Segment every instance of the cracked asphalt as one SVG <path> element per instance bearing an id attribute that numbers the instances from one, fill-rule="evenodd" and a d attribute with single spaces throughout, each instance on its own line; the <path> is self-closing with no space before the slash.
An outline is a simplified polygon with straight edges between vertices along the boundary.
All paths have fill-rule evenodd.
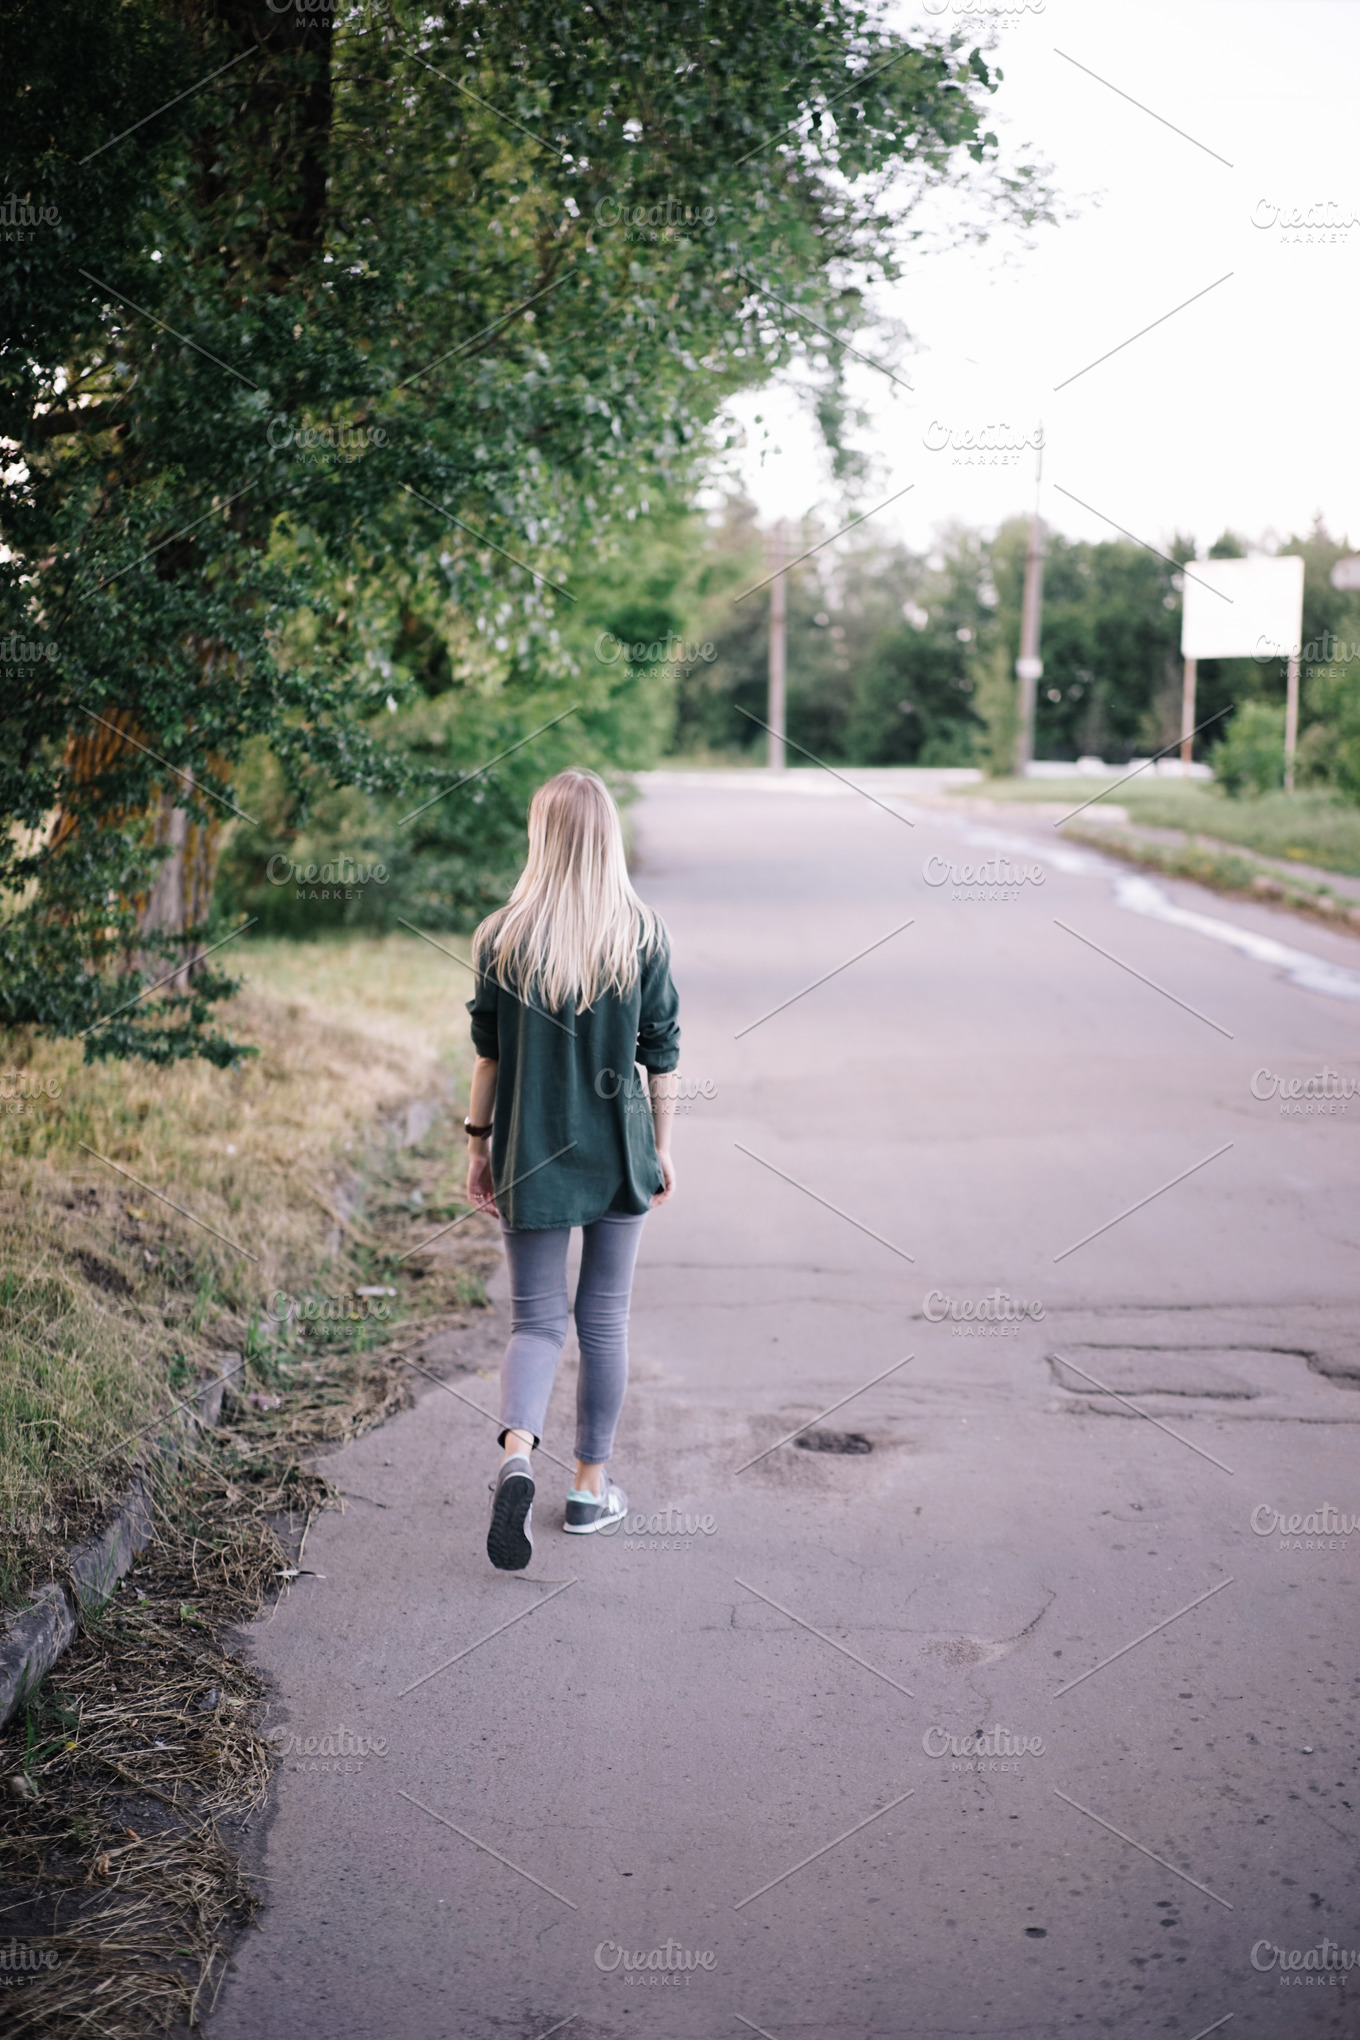
<path id="1" fill-rule="evenodd" d="M 1353 2031 L 1360 1980 L 1355 1717 L 1360 1423 L 1358 1098 L 1289 1099 L 1294 1078 L 1359 1075 L 1360 940 L 1173 882 L 1130 892 L 1127 869 L 1061 842 L 1044 816 L 988 821 L 945 799 L 931 774 L 858 773 L 884 807 L 812 771 L 776 785 L 752 774 L 648 775 L 635 817 L 639 887 L 671 925 L 691 1091 L 677 1130 L 679 1196 L 647 1224 L 634 1300 L 632 1382 L 614 1465 L 634 1513 L 611 1540 L 559 1534 L 565 1473 L 539 1453 L 535 1561 L 522 1578 L 493 1574 L 483 1552 L 494 1429 L 461 1396 L 494 1413 L 497 1325 L 428 1349 L 452 1385 L 324 1464 L 359 1499 L 312 1530 L 308 1577 L 248 1637 L 291 1738 L 259 1853 L 269 1905 L 237 1952 L 211 2026 L 213 2040 L 522 2040 L 764 2035 L 770 2040 L 1043 2040 L 1076 2034 L 1285 2036 Z M 572 1349 L 555 1390 L 545 1450 L 571 1458 Z M 869 1440 L 871 1451 L 807 1450 L 795 1428 Z"/>

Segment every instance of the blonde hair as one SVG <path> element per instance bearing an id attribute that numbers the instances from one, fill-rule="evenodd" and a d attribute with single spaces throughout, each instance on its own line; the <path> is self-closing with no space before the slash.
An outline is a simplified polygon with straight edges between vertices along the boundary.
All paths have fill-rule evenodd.
<path id="1" fill-rule="evenodd" d="M 604 782 L 593 772 L 570 767 L 538 788 L 528 811 L 528 860 L 506 906 L 484 920 L 476 931 L 472 952 L 477 969 L 527 1001 L 541 1000 L 551 1012 L 573 1000 L 579 1010 L 588 1010 L 603 992 L 629 993 L 639 979 L 639 951 L 665 939 L 661 919 L 637 897 L 629 880 L 619 812 Z"/>

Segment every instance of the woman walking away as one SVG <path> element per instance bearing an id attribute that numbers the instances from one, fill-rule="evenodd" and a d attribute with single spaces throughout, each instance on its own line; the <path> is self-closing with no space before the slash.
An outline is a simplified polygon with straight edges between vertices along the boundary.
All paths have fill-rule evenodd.
<path id="1" fill-rule="evenodd" d="M 495 1483 L 487 1550 L 494 1567 L 522 1570 L 531 1556 L 532 1450 L 538 1446 L 568 1319 L 565 1260 L 572 1226 L 582 1227 L 582 1256 L 573 1309 L 580 1349 L 574 1481 L 567 1494 L 564 1529 L 581 1535 L 618 1521 L 627 1511 L 627 1497 L 606 1473 L 627 1380 L 627 1326 L 633 1272 L 646 1212 L 671 1197 L 675 1181 L 670 1145 L 679 1032 L 666 929 L 630 886 L 617 808 L 596 774 L 571 768 L 539 787 L 529 809 L 527 862 L 506 906 L 484 921 L 475 935 L 476 992 L 468 1004 L 476 1056 L 469 1109 L 469 1200 L 501 1219 L 510 1277 L 513 1318 L 501 1372 L 502 1463 Z"/>

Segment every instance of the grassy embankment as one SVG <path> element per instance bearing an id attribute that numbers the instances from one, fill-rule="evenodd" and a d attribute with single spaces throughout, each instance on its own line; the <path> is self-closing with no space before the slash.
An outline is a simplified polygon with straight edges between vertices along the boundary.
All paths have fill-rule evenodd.
<path id="1" fill-rule="evenodd" d="M 1304 873 L 1289 873 L 1290 863 L 1360 878 L 1360 808 L 1319 791 L 1231 798 L 1211 784 L 1136 777 L 1124 782 L 1074 776 L 1057 779 L 996 780 L 956 790 L 958 797 L 1075 808 L 1103 791 L 1128 815 L 1129 828 L 1101 818 L 1101 799 L 1064 827 L 1064 834 L 1107 848 L 1131 862 L 1172 875 L 1190 878 L 1222 891 L 1276 900 L 1326 919 L 1357 919 L 1353 898 Z M 1179 832 L 1160 839 L 1147 831 Z"/>
<path id="2" fill-rule="evenodd" d="M 83 1065 L 80 1045 L 0 1034 L 0 1221 L 0 1604 L 13 1602 L 41 1575 L 59 1546 L 90 1530 L 127 1479 L 138 1444 L 120 1444 L 211 1372 L 214 1352 L 244 1352 L 250 1392 L 280 1397 L 277 1411 L 242 1405 L 239 1419 L 263 1444 L 271 1432 L 299 1444 L 352 1430 L 402 1398 L 372 1357 L 406 1319 L 455 1310 L 476 1296 L 475 1272 L 438 1263 L 395 1263 L 395 1254 L 460 1209 L 462 1141 L 449 1136 L 449 1111 L 461 1111 L 468 1061 L 465 974 L 431 947 L 406 937 L 238 945 L 234 965 L 246 983 L 223 1015 L 235 1037 L 261 1049 L 236 1072 L 197 1063 L 161 1070 L 134 1063 Z M 270 1314 L 277 1292 L 321 1299 L 377 1283 L 399 1291 L 380 1305 L 391 1317 L 309 1326 Z M 404 1151 L 382 1125 L 411 1097 L 446 1100 L 441 1129 Z"/>
<path id="3" fill-rule="evenodd" d="M 0 1036 L 0 1067 L 21 1073 L 30 1094 L 0 1129 L 0 1557 L 6 1601 L 62 1567 L 61 1545 L 96 1526 L 142 1448 L 129 1434 L 170 1407 L 224 1349 L 246 1355 L 246 1377 L 218 1432 L 183 1441 L 176 1470 L 159 1461 L 153 1539 L 103 1608 L 86 1610 L 71 1648 L 0 1736 L 0 1913 L 41 1972 L 7 1995 L 7 2029 L 19 2040 L 79 2032 L 135 2040 L 196 2024 L 216 1997 L 232 1942 L 261 1904 L 240 1854 L 280 1756 L 260 1713 L 266 1686 L 240 1652 L 237 1632 L 301 1565 L 311 1513 L 340 1499 L 308 1456 L 375 1423 L 410 1397 L 395 1343 L 443 1322 L 467 1323 L 494 1248 L 490 1221 L 474 1217 L 433 1254 L 400 1257 L 459 1211 L 467 1042 L 464 975 L 434 949 L 406 938 L 242 946 L 236 962 L 247 984 L 225 1017 L 262 1052 L 238 1071 L 81 1065 L 79 1046 Z M 445 1110 L 420 1139 L 401 1106 L 443 1099 Z M 386 1321 L 364 1316 L 354 1292 L 390 1288 Z M 281 1288 L 319 1316 L 270 1317 Z M 201 1225 L 160 1202 L 152 1188 L 195 1214 Z"/>
<path id="4" fill-rule="evenodd" d="M 1126 810 L 1132 823 L 1202 835 L 1271 857 L 1304 862 L 1352 876 L 1360 876 L 1360 807 L 1320 792 L 1278 793 L 1232 799 L 1211 783 L 1153 779 L 1140 775 L 1119 785 L 1109 797 Z M 1073 806 L 1115 786 L 1115 780 L 1075 776 L 1056 779 L 992 780 L 958 790 L 959 796 Z"/>

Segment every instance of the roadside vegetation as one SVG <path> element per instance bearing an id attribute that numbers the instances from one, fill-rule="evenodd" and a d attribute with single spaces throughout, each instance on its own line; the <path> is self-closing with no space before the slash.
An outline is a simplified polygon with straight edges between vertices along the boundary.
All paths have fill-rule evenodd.
<path id="1" fill-rule="evenodd" d="M 1156 778 L 1150 774 L 1123 781 L 1074 775 L 1060 778 L 997 779 L 953 790 L 958 796 L 1073 809 L 1105 791 L 1111 805 L 1125 810 L 1132 825 L 1175 831 L 1250 850 L 1264 857 L 1284 860 L 1360 877 L 1360 808 L 1327 790 L 1314 788 L 1287 795 L 1281 791 L 1233 798 L 1213 783 Z M 1087 822 L 1099 817 L 1107 802 L 1098 798 L 1082 819 Z"/>
<path id="2" fill-rule="evenodd" d="M 368 1358 L 415 1314 L 426 1320 L 459 1304 L 449 1276 L 388 1267 L 391 1231 L 462 1210 L 447 1116 L 463 1078 L 466 990 L 456 964 L 411 936 L 245 947 L 239 966 L 247 982 L 225 1011 L 229 1026 L 259 1052 L 225 1071 L 201 1061 L 159 1070 L 141 1063 L 82 1065 L 79 1046 L 18 1031 L 1 1036 L 3 1177 L 0 1230 L 0 1598 L 12 1604 L 42 1571 L 41 1561 L 91 1524 L 127 1479 L 141 1427 L 216 1371 L 216 1355 L 242 1353 L 249 1393 L 278 1397 L 286 1414 L 304 1393 L 380 1405 L 385 1397 Z M 376 1286 L 396 1293 L 365 1301 L 341 1340 L 317 1338 L 307 1301 Z M 404 1108 L 424 1099 L 441 1131 L 403 1150 Z"/>
<path id="3" fill-rule="evenodd" d="M 13 1031 L 0 1040 L 7 1085 L 0 1215 L 0 1595 L 9 1609 L 45 1578 L 63 1578 L 65 1546 L 98 1531 L 138 1466 L 153 1474 L 155 1534 L 136 1565 L 0 1736 L 0 1909 L 5 1929 L 53 1963 L 6 1994 L 7 2031 L 20 2035 L 98 2032 L 120 2040 L 201 2019 L 220 1983 L 230 1940 L 260 1904 L 239 1853 L 278 1756 L 256 1722 L 263 1689 L 231 1632 L 287 1587 L 316 1511 L 343 1503 L 325 1474 L 324 1453 L 412 1400 L 402 1349 L 444 1327 L 471 1324 L 485 1304 L 484 1277 L 495 1253 L 489 1222 L 474 1216 L 430 1256 L 408 1251 L 462 1212 L 460 1116 L 467 1070 L 464 972 L 427 944 L 402 935 L 255 943 L 236 964 L 245 983 L 222 1017 L 259 1051 L 235 1067 L 81 1064 L 78 1046 Z M 229 1352 L 243 1357 L 218 1430 L 191 1432 L 166 1417 Z"/>

